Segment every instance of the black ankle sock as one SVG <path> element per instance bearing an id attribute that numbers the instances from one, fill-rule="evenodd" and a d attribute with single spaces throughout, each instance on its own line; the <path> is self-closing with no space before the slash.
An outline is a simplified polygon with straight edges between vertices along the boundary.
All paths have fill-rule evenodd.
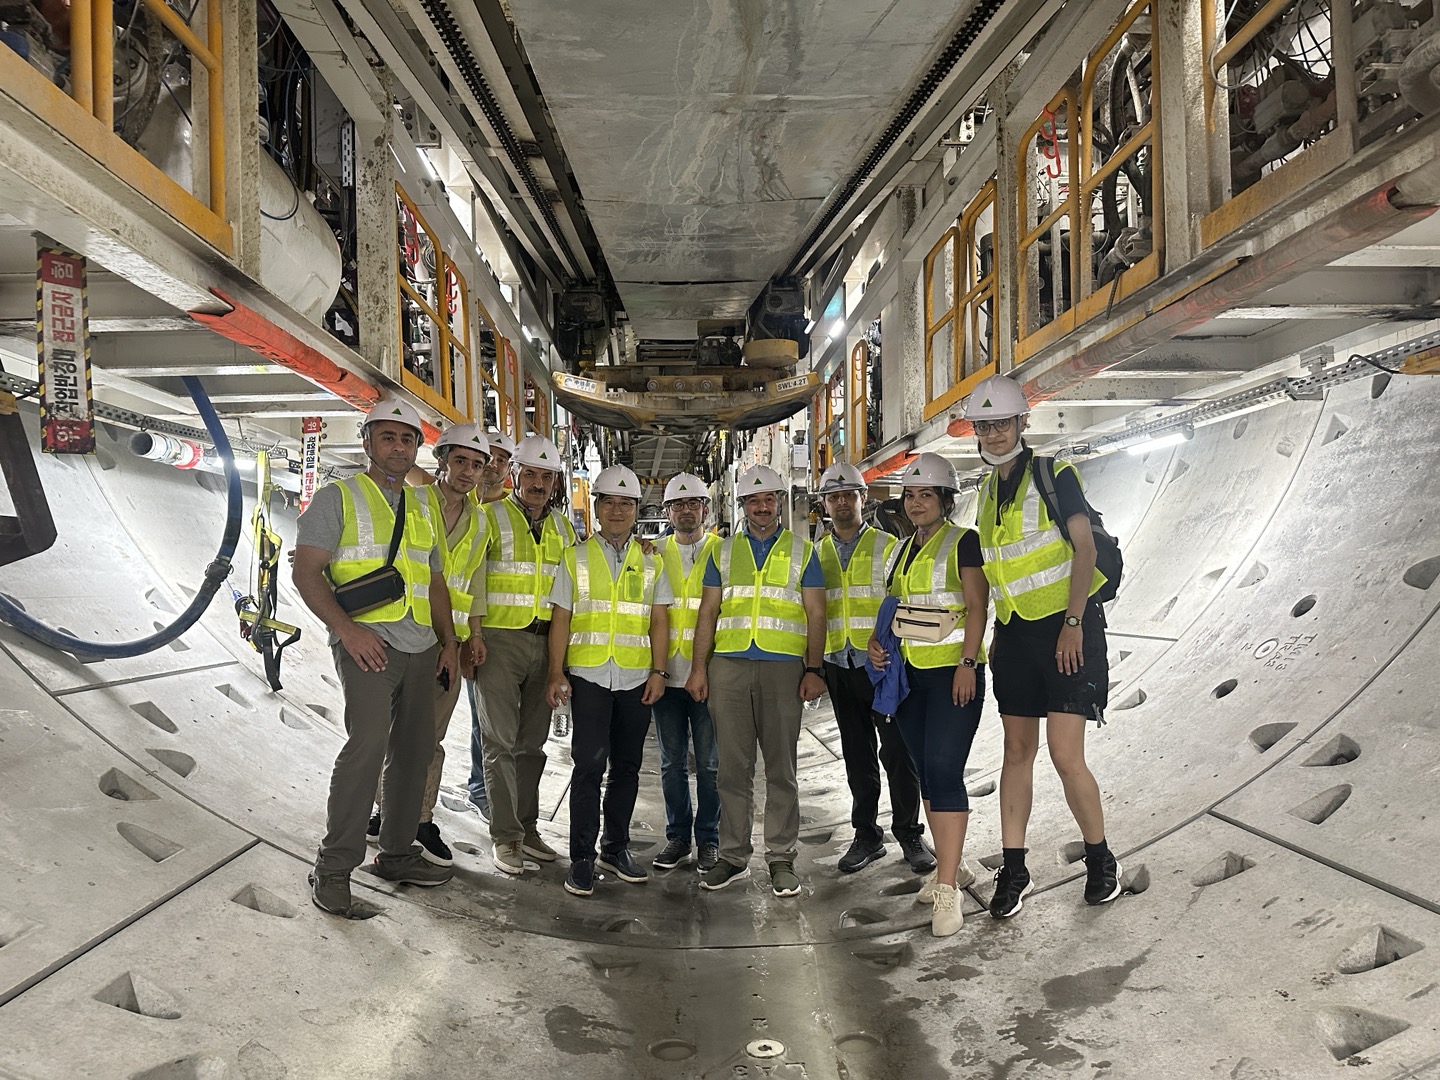
<path id="1" fill-rule="evenodd" d="M 1092 844 L 1087 842 L 1084 844 L 1085 856 L 1088 858 L 1105 854 L 1109 852 L 1108 845 L 1103 837 L 1098 843 Z"/>
<path id="2" fill-rule="evenodd" d="M 1016 848 L 1002 848 L 1004 866 L 1008 869 L 1026 871 L 1025 856 L 1028 849 L 1023 847 Z"/>

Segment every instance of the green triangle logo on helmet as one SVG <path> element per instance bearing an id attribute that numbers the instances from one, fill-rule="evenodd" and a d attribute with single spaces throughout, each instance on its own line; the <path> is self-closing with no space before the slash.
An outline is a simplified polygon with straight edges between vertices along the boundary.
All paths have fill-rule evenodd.
<path id="1" fill-rule="evenodd" d="M 618 482 L 618 486 L 622 488 L 627 486 L 626 482 L 622 477 Z"/>
<path id="2" fill-rule="evenodd" d="M 397 406 L 392 409 L 392 415 L 400 416 L 404 415 L 400 407 Z"/>
<path id="3" fill-rule="evenodd" d="M 983 408 L 992 408 L 993 406 L 991 400 L 988 398 L 984 400 L 981 406 Z"/>

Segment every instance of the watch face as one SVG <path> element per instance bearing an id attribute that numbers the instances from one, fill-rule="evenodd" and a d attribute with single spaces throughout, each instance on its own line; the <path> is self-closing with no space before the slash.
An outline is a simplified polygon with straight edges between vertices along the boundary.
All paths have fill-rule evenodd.
<path id="1" fill-rule="evenodd" d="M 1071 626 L 1078 626 L 1081 622 L 1080 618 L 1073 616 L 1069 616 L 1067 615 L 1064 620 L 1066 625 Z"/>

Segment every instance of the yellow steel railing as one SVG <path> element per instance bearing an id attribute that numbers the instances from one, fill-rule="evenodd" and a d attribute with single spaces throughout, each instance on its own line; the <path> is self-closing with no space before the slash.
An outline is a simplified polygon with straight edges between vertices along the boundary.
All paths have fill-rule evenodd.
<path id="1" fill-rule="evenodd" d="M 223 26 L 219 0 L 206 0 L 205 37 L 203 41 L 179 14 L 163 0 L 141 0 L 148 15 L 156 19 L 190 54 L 194 63 L 204 68 L 208 109 L 204 133 L 208 162 L 208 200 L 202 202 L 114 133 L 114 20 L 111 0 L 71 0 L 69 7 L 71 38 L 71 91 L 68 95 L 14 52 L 0 47 L 0 88 L 53 129 L 226 255 L 233 254 L 233 233 L 226 215 L 226 148 L 224 136 L 224 72 L 221 49 Z"/>
<path id="2" fill-rule="evenodd" d="M 415 246 L 413 253 L 406 241 L 397 278 L 400 299 L 397 331 L 402 361 L 401 384 L 454 422 L 461 422 L 474 415 L 471 393 L 473 363 L 469 337 L 468 286 L 454 263 L 441 247 L 437 235 L 398 183 L 396 189 L 402 231 L 406 237 L 414 236 Z M 407 297 L 420 311 L 418 318 L 429 322 L 430 369 L 428 379 L 421 374 L 419 361 L 412 361 L 407 351 L 406 328 L 407 321 L 411 316 L 405 303 Z M 407 263 L 413 273 L 420 264 L 420 233 L 428 239 L 435 256 L 435 278 L 426 289 L 406 277 Z"/>
<path id="3" fill-rule="evenodd" d="M 513 354 L 508 340 L 502 337 L 494 320 L 483 304 L 477 301 L 481 350 L 480 361 L 475 365 L 480 377 L 482 394 L 490 394 L 494 397 L 497 428 L 502 432 L 512 433 L 511 420 L 514 410 L 514 398 L 508 389 L 505 377 L 505 367 L 507 350 Z M 484 356 L 484 338 L 489 336 L 494 358 L 487 361 Z M 483 423 L 484 413 L 483 404 L 475 410 L 475 418 Z"/>
<path id="4" fill-rule="evenodd" d="M 850 356 L 850 371 L 847 386 L 847 436 L 846 447 L 851 464 L 859 464 L 868 454 L 868 376 L 869 348 L 867 342 L 862 339 L 852 348 Z"/>
<path id="5" fill-rule="evenodd" d="M 980 228 L 987 219 L 993 224 L 997 184 L 993 178 L 985 184 L 928 255 L 924 265 L 925 307 L 925 356 L 926 402 L 921 415 L 927 421 L 967 394 L 978 373 L 990 371 L 993 351 L 993 324 L 997 287 L 993 257 L 987 270 L 983 264 L 980 247 Z"/>

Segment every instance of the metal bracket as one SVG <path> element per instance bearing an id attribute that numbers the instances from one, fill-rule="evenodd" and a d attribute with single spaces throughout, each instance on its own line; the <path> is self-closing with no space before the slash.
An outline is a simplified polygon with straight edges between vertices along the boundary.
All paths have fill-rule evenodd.
<path id="1" fill-rule="evenodd" d="M 0 516 L 0 565 L 16 562 L 45 551 L 53 545 L 57 537 L 53 516 L 40 481 L 32 449 L 15 396 L 0 389 L 0 466 L 16 513 L 12 516 Z"/>

